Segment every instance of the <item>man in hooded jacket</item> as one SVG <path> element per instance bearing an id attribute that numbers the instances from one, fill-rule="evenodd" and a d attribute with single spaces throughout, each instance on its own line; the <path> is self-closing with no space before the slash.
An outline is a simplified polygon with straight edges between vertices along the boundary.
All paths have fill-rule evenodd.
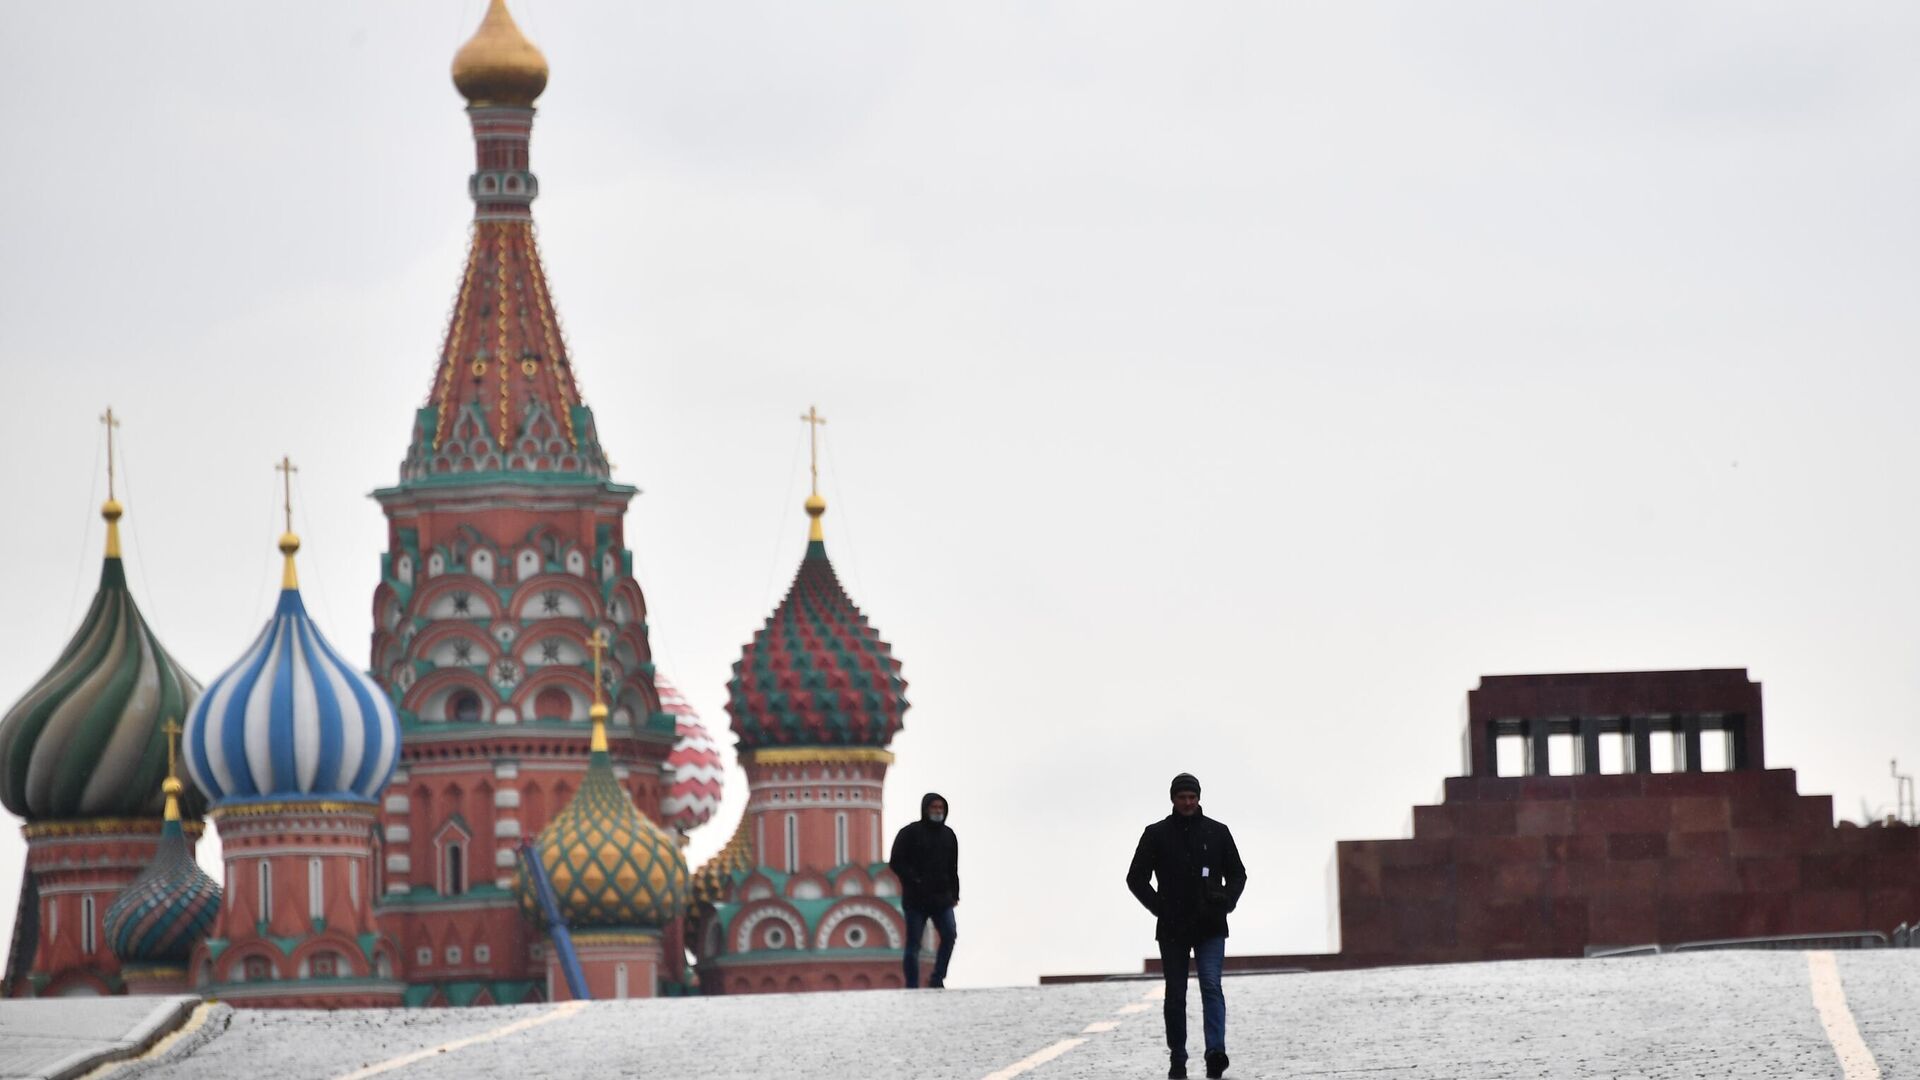
<path id="1" fill-rule="evenodd" d="M 919 953 L 926 924 L 931 918 L 939 935 L 939 946 L 929 988 L 943 988 L 956 937 L 954 908 L 959 901 L 959 879 L 957 869 L 957 836 L 946 824 L 948 803 L 940 794 L 929 792 L 921 798 L 921 819 L 898 830 L 888 864 L 901 883 L 906 932 L 903 971 L 907 989 L 919 987 Z"/>
<path id="2" fill-rule="evenodd" d="M 1164 1019 L 1171 1059 L 1169 1078 L 1186 1078 L 1186 999 L 1190 953 L 1197 965 L 1203 1006 L 1206 1076 L 1220 1078 L 1227 1069 L 1225 1000 L 1221 984 L 1228 914 L 1235 909 L 1248 878 L 1229 828 L 1200 811 L 1200 782 L 1190 773 L 1180 773 L 1171 783 L 1172 814 L 1144 829 L 1127 875 L 1128 888 L 1155 917 L 1165 985 Z"/>

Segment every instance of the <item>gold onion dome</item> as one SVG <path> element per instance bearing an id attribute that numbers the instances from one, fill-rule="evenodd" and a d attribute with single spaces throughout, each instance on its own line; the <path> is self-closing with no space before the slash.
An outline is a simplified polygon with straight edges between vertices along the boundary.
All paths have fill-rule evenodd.
<path id="1" fill-rule="evenodd" d="M 630 795 L 614 775 L 604 736 L 605 705 L 594 705 L 594 742 L 587 774 L 578 792 L 540 833 L 533 848 L 550 879 L 561 914 L 570 928 L 659 928 L 668 925 L 686 910 L 689 886 L 687 864 L 675 841 L 636 808 Z M 523 867 L 517 886 L 522 910 L 530 920 L 542 921 L 534 890 Z"/>
<path id="2" fill-rule="evenodd" d="M 504 0 L 490 0 L 487 12 L 479 28 L 455 55 L 451 71 L 454 85 L 472 106 L 505 106 L 530 108 L 545 88 L 549 71 L 545 57 L 523 34 L 508 11 Z"/>

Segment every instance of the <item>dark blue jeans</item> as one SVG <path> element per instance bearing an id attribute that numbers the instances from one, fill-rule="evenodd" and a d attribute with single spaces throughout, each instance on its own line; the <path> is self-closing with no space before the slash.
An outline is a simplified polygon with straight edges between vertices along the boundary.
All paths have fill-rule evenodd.
<path id="1" fill-rule="evenodd" d="M 1217 937 L 1189 946 L 1183 943 L 1160 942 L 1160 951 L 1166 988 L 1164 1016 L 1169 1050 L 1173 1058 L 1184 1061 L 1187 1057 L 1187 1017 L 1186 1004 L 1190 953 L 1197 966 L 1202 1002 L 1205 1049 L 1209 1053 L 1225 1053 L 1226 1010 L 1221 982 L 1225 947 L 1225 937 Z"/>
<path id="2" fill-rule="evenodd" d="M 943 987 L 957 934 L 953 906 L 923 909 L 910 904 L 903 904 L 906 928 L 903 968 L 906 988 L 913 989 L 919 987 L 919 955 L 926 924 L 930 918 L 940 936 L 935 966 L 931 978 L 930 987 Z"/>

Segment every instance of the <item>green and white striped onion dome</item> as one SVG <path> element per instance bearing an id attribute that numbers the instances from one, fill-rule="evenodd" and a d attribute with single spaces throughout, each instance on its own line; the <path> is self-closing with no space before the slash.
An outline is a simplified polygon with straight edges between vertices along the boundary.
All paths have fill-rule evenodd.
<path id="1" fill-rule="evenodd" d="M 118 541 L 119 503 L 109 499 L 102 511 L 108 522 L 108 542 L 99 587 L 85 618 L 52 668 L 0 720 L 0 805 L 30 823 L 95 818 L 159 818 L 163 809 L 161 783 L 168 773 L 164 722 L 184 719 L 202 688 L 164 649 L 147 624 L 128 589 Z M 205 808 L 205 799 L 189 786 L 182 798 L 182 813 L 198 820 Z"/>

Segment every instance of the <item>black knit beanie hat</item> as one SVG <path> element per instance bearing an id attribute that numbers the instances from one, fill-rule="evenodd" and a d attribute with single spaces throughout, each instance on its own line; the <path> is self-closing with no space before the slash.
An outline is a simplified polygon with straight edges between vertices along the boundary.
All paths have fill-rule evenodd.
<path id="1" fill-rule="evenodd" d="M 1201 786 L 1196 777 L 1189 773 L 1183 772 L 1173 778 L 1170 787 L 1170 798 L 1184 791 L 1190 791 L 1197 796 L 1201 793 Z"/>

